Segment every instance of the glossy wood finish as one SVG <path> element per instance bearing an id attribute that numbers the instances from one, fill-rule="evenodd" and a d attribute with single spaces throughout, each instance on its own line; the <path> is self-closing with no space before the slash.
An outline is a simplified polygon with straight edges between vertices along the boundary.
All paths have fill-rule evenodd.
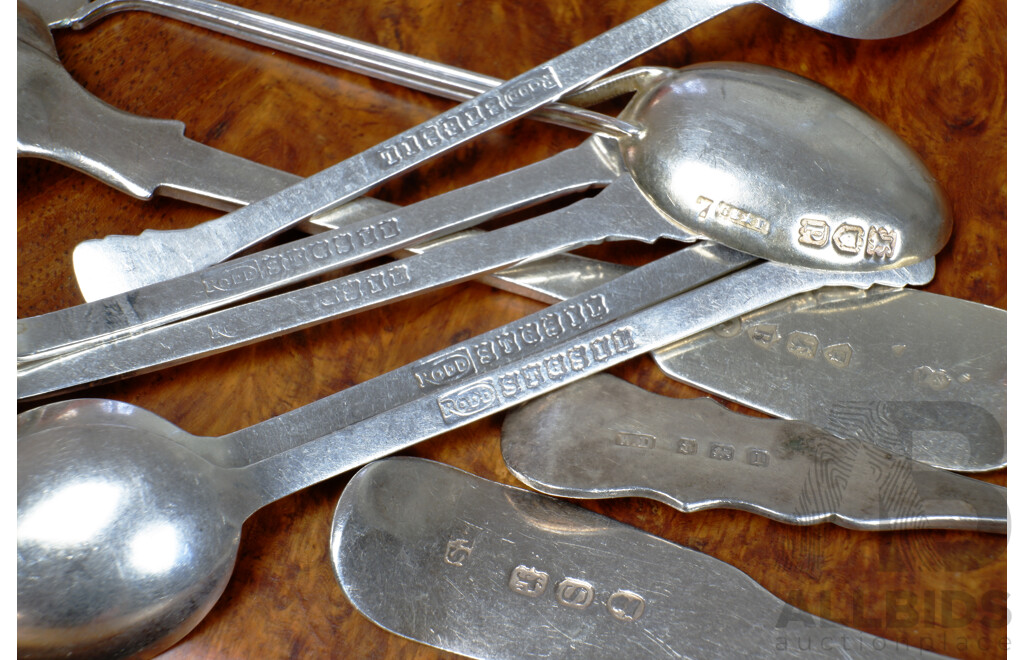
<path id="1" fill-rule="evenodd" d="M 864 42 L 823 35 L 756 6 L 733 11 L 639 59 L 643 63 L 677 67 L 703 61 L 738 60 L 777 66 L 827 84 L 885 121 L 922 155 L 950 196 L 957 223 L 951 244 L 939 255 L 938 276 L 926 289 L 1001 307 L 1006 306 L 1006 6 L 989 0 L 962 0 L 951 12 L 924 30 L 896 40 Z M 115 16 L 82 33 L 57 34 L 57 46 L 68 69 L 86 88 L 113 105 L 139 114 L 183 120 L 193 139 L 297 174 L 308 175 L 436 114 L 450 103 L 262 49 L 167 19 L 138 13 Z M 988 658 L 1005 654 L 1006 543 L 1004 537 L 961 532 L 859 533 L 832 526 L 793 528 L 740 512 L 717 511 L 685 515 L 649 501 L 615 499 L 585 506 L 732 563 L 793 605 L 879 635 L 961 657 Z M 269 418 L 540 308 L 539 304 L 473 282 L 158 373 L 78 393 L 141 404 L 196 434 L 221 434 Z M 335 582 L 327 550 L 331 514 L 348 477 L 343 475 L 259 511 L 246 525 L 235 575 L 217 606 L 193 633 L 166 654 L 168 658 L 386 657 L 433 658 L 443 654 L 384 632 L 353 611 Z M 454 0 L 349 0 L 345 2 L 245 0 L 241 5 L 496 76 L 510 77 L 646 9 L 655 0 L 458 2 Z M 80 302 L 71 272 L 70 251 L 78 241 L 111 233 L 136 233 L 145 228 L 185 227 L 215 216 L 211 211 L 165 199 L 146 203 L 132 200 L 68 169 L 24 159 L 18 165 L 18 315 L 35 315 Z M 522 165 L 578 143 L 579 134 L 526 120 L 488 136 L 377 191 L 381 198 L 405 204 Z M 409 454 L 437 459 L 502 482 L 515 483 L 500 459 L 498 416 L 418 445 Z M 645 357 L 612 372 L 652 391 L 684 398 L 701 394 L 666 377 Z M 649 259 L 660 249 L 620 245 L 590 253 L 633 263 Z M 1005 470 L 982 478 L 1005 485 Z"/>

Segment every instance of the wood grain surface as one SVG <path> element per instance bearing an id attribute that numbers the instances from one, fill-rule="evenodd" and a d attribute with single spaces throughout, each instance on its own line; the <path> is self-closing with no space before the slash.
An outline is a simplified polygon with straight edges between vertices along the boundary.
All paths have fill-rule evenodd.
<path id="1" fill-rule="evenodd" d="M 938 257 L 938 274 L 926 290 L 1006 308 L 1006 4 L 989 0 L 962 0 L 936 23 L 903 38 L 870 43 L 825 35 L 757 6 L 733 10 L 640 58 L 638 63 L 675 67 L 721 59 L 779 66 L 832 87 L 887 123 L 922 156 L 950 197 L 956 224 L 951 242 Z M 74 77 L 98 97 L 132 113 L 184 121 L 190 138 L 299 175 L 310 175 L 436 114 L 452 103 L 281 54 L 161 17 L 132 12 L 111 17 L 86 31 L 55 35 L 61 58 Z M 582 505 L 731 563 L 792 605 L 878 635 L 965 659 L 1006 655 L 1006 538 L 965 532 L 861 533 L 827 525 L 798 529 L 741 512 L 715 511 L 685 515 L 649 500 L 621 499 Z M 218 435 L 251 425 L 372 377 L 541 308 L 541 304 L 471 282 L 181 366 L 75 394 L 137 403 L 196 434 Z M 386 633 L 350 607 L 332 574 L 328 543 L 333 508 L 349 476 L 345 474 L 266 507 L 246 522 L 234 576 L 218 604 L 192 634 L 165 653 L 167 658 L 436 658 L 446 654 Z M 474 3 L 458 0 L 245 0 L 239 5 L 494 76 L 511 77 L 647 9 L 656 0 L 501 0 Z M 22 158 L 18 165 L 18 316 L 34 315 L 80 303 L 69 258 L 73 247 L 84 239 L 151 228 L 189 227 L 218 213 L 174 200 L 137 201 L 56 164 Z M 379 198 L 404 205 L 538 160 L 581 142 L 579 133 L 523 119 L 378 189 Z M 405 453 L 436 459 L 503 483 L 516 483 L 499 456 L 499 415 L 417 445 Z M 667 378 L 647 357 L 614 368 L 613 373 L 649 390 L 682 398 L 702 394 Z M 588 253 L 638 264 L 659 250 L 621 244 Z M 1005 486 L 1005 470 L 980 477 Z"/>

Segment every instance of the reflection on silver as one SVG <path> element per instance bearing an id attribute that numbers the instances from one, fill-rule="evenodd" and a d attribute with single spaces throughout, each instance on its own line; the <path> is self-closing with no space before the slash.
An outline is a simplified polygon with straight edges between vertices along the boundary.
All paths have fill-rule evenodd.
<path id="1" fill-rule="evenodd" d="M 102 534 L 116 518 L 121 510 L 122 499 L 125 495 L 118 484 L 97 480 L 85 480 L 57 486 L 53 492 L 22 512 L 19 506 L 18 527 L 18 537 L 34 543 L 70 546 L 86 544 Z"/>
<path id="2" fill-rule="evenodd" d="M 129 541 L 130 555 L 129 561 L 140 573 L 159 574 L 170 570 L 183 559 L 187 559 L 186 552 L 188 547 L 181 541 L 177 530 L 173 523 L 166 521 L 156 521 L 139 530 Z"/>

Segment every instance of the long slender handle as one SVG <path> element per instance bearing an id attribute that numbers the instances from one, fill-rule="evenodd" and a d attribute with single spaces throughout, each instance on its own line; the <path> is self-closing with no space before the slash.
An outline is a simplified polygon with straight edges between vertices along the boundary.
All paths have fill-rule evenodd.
<path id="1" fill-rule="evenodd" d="M 832 523 L 854 529 L 879 530 L 935 528 L 1007 533 L 1006 489 L 923 464 L 862 441 L 841 439 L 806 423 L 752 417 L 734 413 L 708 398 L 678 399 L 654 394 L 610 375 L 599 374 L 520 407 L 506 416 L 502 430 L 502 454 L 510 470 L 526 484 L 548 494 L 574 498 L 651 497 L 685 512 L 722 507 L 745 510 L 791 524 Z"/>
<path id="2" fill-rule="evenodd" d="M 728 8 L 734 3 L 723 0 L 669 0 L 661 5 L 445 113 L 319 173 L 294 186 L 223 217 L 186 230 L 159 235 L 152 233 L 112 244 L 106 262 L 144 269 L 147 264 L 157 264 L 150 271 L 164 278 L 195 271 L 226 258 L 317 213 L 357 197 L 377 185 L 490 130 L 522 116 L 582 86 L 632 58 Z"/>
<path id="3" fill-rule="evenodd" d="M 552 657 L 615 660 L 622 658 L 734 658 L 763 657 L 804 659 L 847 658 L 935 658 L 941 656 L 831 622 L 784 603 L 735 566 L 563 501 L 486 480 L 437 462 L 402 457 L 379 461 L 355 474 L 340 497 L 332 524 L 331 551 L 336 577 L 350 600 L 363 615 L 386 630 L 450 652 L 490 660 L 517 660 Z"/>
<path id="4" fill-rule="evenodd" d="M 178 364 L 342 317 L 476 277 L 528 259 L 572 249 L 609 239 L 651 241 L 666 237 L 689 242 L 695 238 L 666 221 L 646 203 L 630 178 L 623 176 L 595 198 L 583 200 L 552 213 L 450 243 L 390 264 L 283 294 L 155 328 L 44 361 L 27 364 L 18 374 L 19 398 L 26 398 L 91 383 L 148 372 L 163 366 Z M 618 212 L 623 208 L 632 210 L 632 218 Z"/>
<path id="5" fill-rule="evenodd" d="M 361 261 L 386 254 L 405 246 L 468 227 L 502 213 L 570 192 L 609 183 L 618 175 L 616 163 L 608 160 L 600 138 L 592 137 L 579 147 L 558 154 L 544 161 L 461 188 L 364 222 L 298 240 L 200 271 L 100 300 L 18 321 L 18 356 L 20 361 L 44 358 L 193 315 Z M 76 272 L 104 272 L 100 264 L 85 264 L 97 254 L 89 248 L 109 245 L 112 237 L 80 244 L 74 253 Z M 177 235 L 187 241 L 191 230 L 183 230 Z"/>
<path id="6" fill-rule="evenodd" d="M 34 48 L 18 42 L 18 154 L 46 159 L 74 168 L 132 196 L 146 200 L 157 194 L 230 211 L 297 183 L 302 178 L 185 138 L 182 122 L 142 117 L 110 106 L 86 91 L 56 62 Z M 587 283 L 587 271 L 603 278 L 606 271 L 616 271 L 616 266 L 563 254 L 544 263 L 532 263 L 526 273 L 521 269 L 505 275 L 488 276 L 485 281 L 500 288 L 550 301 L 554 298 L 546 286 L 548 282 Z M 384 214 L 397 206 L 363 196 L 311 219 L 305 228 L 318 233 Z M 86 269 L 77 280 L 85 301 L 94 301 L 119 292 L 110 286 L 120 280 L 109 273 Z M 135 288 L 127 283 L 115 288 Z"/>
<path id="7" fill-rule="evenodd" d="M 453 100 L 467 101 L 503 83 L 500 79 L 454 67 L 214 0 L 96 0 L 79 7 L 70 15 L 50 18 L 51 27 L 84 28 L 106 16 L 123 10 L 142 10 L 188 23 L 294 55 Z M 551 103 L 531 115 L 535 118 L 566 127 L 616 135 L 630 132 L 630 127 L 606 115 L 563 103 Z"/>
<path id="8" fill-rule="evenodd" d="M 705 243 L 682 249 L 662 258 L 661 276 L 653 278 L 634 271 L 623 275 L 621 282 L 552 306 L 476 337 L 466 340 L 390 372 L 337 393 L 325 405 L 292 411 L 224 437 L 222 441 L 228 447 L 209 447 L 209 441 L 198 441 L 190 448 L 214 461 L 238 466 L 250 464 L 383 412 L 398 404 L 472 379 L 485 372 L 513 362 L 521 356 L 570 339 L 592 328 L 633 313 L 655 302 L 703 284 L 751 263 L 752 257 L 718 245 Z"/>
<path id="9" fill-rule="evenodd" d="M 476 373 L 469 383 L 430 392 L 354 425 L 348 425 L 243 469 L 261 495 L 253 495 L 253 510 L 306 486 L 531 399 L 663 345 L 797 293 L 825 286 L 853 286 L 922 284 L 930 280 L 934 272 L 934 259 L 908 267 L 875 273 L 838 273 L 804 270 L 775 263 L 762 263 L 722 278 L 634 314 L 531 353 L 501 367 Z M 329 428 L 334 400 L 331 396 L 292 412 L 292 419 L 308 416 L 322 419 Z M 659 260 L 609 284 L 598 294 L 622 286 L 631 275 L 653 279 L 662 276 L 669 262 Z M 643 295 L 634 288 L 633 295 Z"/>

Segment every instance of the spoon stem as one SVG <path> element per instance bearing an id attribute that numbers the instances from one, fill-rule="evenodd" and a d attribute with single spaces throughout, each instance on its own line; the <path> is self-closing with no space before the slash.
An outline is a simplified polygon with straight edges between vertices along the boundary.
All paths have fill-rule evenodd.
<path id="1" fill-rule="evenodd" d="M 456 101 L 467 101 L 501 84 L 503 80 L 386 48 L 215 0 L 95 0 L 84 5 L 54 27 L 85 28 L 114 13 L 129 10 L 141 10 L 194 25 L 324 64 Z M 560 126 L 618 137 L 634 134 L 638 129 L 627 122 L 578 106 L 554 102 L 533 113 L 533 117 Z"/>
<path id="2" fill-rule="evenodd" d="M 801 269 L 776 263 L 762 263 L 717 280 L 632 315 L 529 354 L 499 368 L 477 373 L 474 382 L 425 394 L 351 426 L 341 427 L 315 440 L 241 469 L 259 486 L 261 506 L 327 478 L 526 401 L 684 337 L 786 297 L 825 286 L 870 286 L 877 283 L 893 286 L 926 283 L 934 273 L 934 260 L 930 259 L 909 267 L 874 273 L 839 273 Z M 668 262 L 662 258 L 629 274 L 654 280 L 662 276 Z M 335 397 L 328 397 L 299 410 L 294 414 L 327 415 Z M 602 290 L 636 282 L 628 275 L 603 286 Z"/>
<path id="3" fill-rule="evenodd" d="M 193 273 L 81 305 L 18 321 L 18 355 L 23 362 L 69 353 L 97 343 L 221 307 L 251 296 L 378 256 L 412 244 L 467 228 L 501 214 L 555 197 L 610 183 L 620 174 L 620 166 L 604 138 L 592 137 L 576 148 L 564 151 L 541 161 L 372 218 L 277 246 Z M 75 250 L 76 271 L 83 268 L 100 273 L 103 252 L 116 240 L 130 237 L 114 237 L 82 243 Z"/>
<path id="4" fill-rule="evenodd" d="M 225 259 L 303 221 L 310 216 L 339 205 L 450 150 L 583 87 L 604 74 L 736 4 L 720 0 L 669 0 L 635 17 L 473 99 L 308 178 L 298 184 L 224 216 L 186 230 L 123 239 L 110 247 L 109 264 L 126 263 L 138 269 L 153 263 L 160 280 L 192 272 Z"/>
<path id="5" fill-rule="evenodd" d="M 64 389 L 152 371 L 163 366 L 182 363 L 401 300 L 505 268 L 525 260 L 535 259 L 607 240 L 635 240 L 651 243 L 662 237 L 691 243 L 696 237 L 672 224 L 646 202 L 630 176 L 621 176 L 598 195 L 544 215 L 447 244 L 389 264 L 259 300 L 144 331 L 46 361 L 34 361 L 18 371 L 19 398 L 32 397 Z"/>
<path id="6" fill-rule="evenodd" d="M 602 286 L 490 331 L 484 335 L 471 338 L 392 371 L 334 394 L 326 400 L 316 402 L 222 437 L 216 442 L 230 447 L 224 451 L 235 467 L 254 463 L 384 412 L 397 405 L 475 378 L 480 374 L 504 367 L 522 356 L 571 339 L 586 331 L 638 311 L 652 304 L 706 283 L 752 263 L 753 257 L 716 244 L 701 243 L 662 257 L 661 277 L 624 273 L 621 277 L 630 278 L 616 287 Z M 189 448 L 202 454 L 210 439 Z"/>

